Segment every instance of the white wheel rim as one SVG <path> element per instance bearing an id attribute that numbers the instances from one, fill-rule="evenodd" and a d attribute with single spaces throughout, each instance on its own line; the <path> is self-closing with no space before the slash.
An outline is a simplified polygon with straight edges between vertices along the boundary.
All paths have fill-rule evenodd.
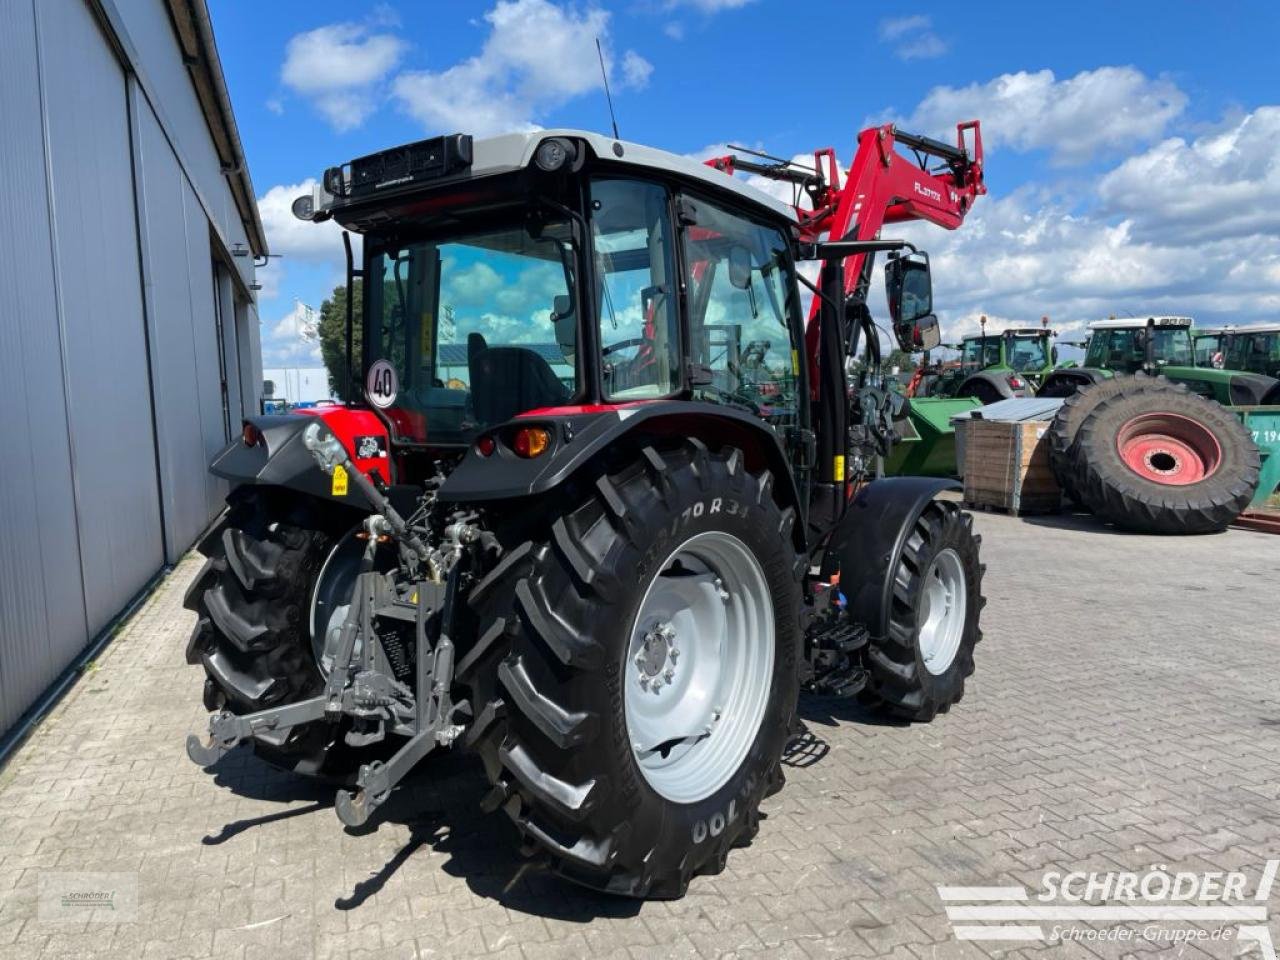
<path id="1" fill-rule="evenodd" d="M 962 641 L 965 627 L 967 605 L 966 579 L 962 562 L 957 552 L 951 548 L 945 548 L 936 555 L 925 573 L 917 616 L 917 641 L 924 666 L 932 675 L 942 675 L 952 666 Z"/>
<path id="2" fill-rule="evenodd" d="M 774 663 L 775 633 L 772 601 L 760 563 L 742 541 L 726 532 L 712 531 L 691 537 L 668 557 L 647 589 L 632 628 L 623 667 L 625 720 L 634 758 L 647 783 L 664 798 L 679 803 L 695 803 L 717 792 L 739 768 L 759 732 L 768 701 Z"/>

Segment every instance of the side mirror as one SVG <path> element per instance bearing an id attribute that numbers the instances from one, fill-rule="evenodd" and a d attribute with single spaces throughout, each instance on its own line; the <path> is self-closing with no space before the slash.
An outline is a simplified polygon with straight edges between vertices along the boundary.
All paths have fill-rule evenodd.
<path id="1" fill-rule="evenodd" d="M 931 275 L 927 253 L 920 252 L 890 259 L 885 269 L 887 298 L 895 335 L 901 349 L 909 351 L 934 348 L 940 344 L 940 333 L 932 309 Z"/>
<path id="2" fill-rule="evenodd" d="M 941 343 L 940 327 L 936 316 L 931 314 L 917 319 L 912 326 L 910 333 L 912 338 L 910 347 L 903 345 L 902 337 L 899 333 L 899 343 L 902 348 L 910 352 L 929 351 L 937 348 Z M 897 329 L 895 324 L 895 334 Z"/>
<path id="3" fill-rule="evenodd" d="M 745 246 L 735 245 L 728 250 L 728 277 L 732 286 L 739 289 L 747 289 L 751 286 L 752 259 L 750 251 Z"/>
<path id="4" fill-rule="evenodd" d="M 565 359 L 572 363 L 576 350 L 576 321 L 572 298 L 567 295 L 556 295 L 553 299 L 553 306 L 551 317 L 556 336 L 557 342 Z"/>

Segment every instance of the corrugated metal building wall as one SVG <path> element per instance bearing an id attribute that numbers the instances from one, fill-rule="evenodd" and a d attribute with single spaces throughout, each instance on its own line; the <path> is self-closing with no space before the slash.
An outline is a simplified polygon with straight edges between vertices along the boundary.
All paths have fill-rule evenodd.
<path id="1" fill-rule="evenodd" d="M 225 489 L 204 467 L 238 427 L 243 412 L 257 409 L 261 378 L 252 255 L 266 251 L 243 161 L 228 163 L 229 144 L 239 151 L 233 120 L 208 109 L 222 81 L 213 46 L 199 47 L 199 24 L 208 14 L 200 0 L 0 0 L 0 224 L 0 382 L 6 386 L 0 445 L 8 463 L 0 503 L 0 735 L 12 726 L 165 565 L 181 556 L 220 508 Z"/>

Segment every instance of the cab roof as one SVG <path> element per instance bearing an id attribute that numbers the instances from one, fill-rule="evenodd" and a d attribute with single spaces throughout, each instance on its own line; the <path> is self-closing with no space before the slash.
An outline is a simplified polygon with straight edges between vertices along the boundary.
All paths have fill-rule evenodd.
<path id="1" fill-rule="evenodd" d="M 1193 324 L 1193 319 L 1185 316 L 1150 316 L 1146 317 L 1114 318 L 1091 322 L 1088 329 L 1092 330 L 1123 329 L 1145 327 L 1149 320 L 1154 320 L 1156 326 L 1181 328 L 1185 327 L 1190 328 Z"/>
<path id="2" fill-rule="evenodd" d="M 568 138 L 584 143 L 596 162 L 608 166 L 648 169 L 665 175 L 673 175 L 715 191 L 728 192 L 765 213 L 793 222 L 797 220 L 795 209 L 789 204 L 745 182 L 689 157 L 583 130 L 558 128 L 471 139 L 471 162 L 451 173 L 410 183 L 387 182 L 385 190 L 379 190 L 378 199 L 402 196 L 451 184 L 461 184 L 526 168 L 531 164 L 538 146 L 549 138 Z M 343 208 L 367 207 L 370 197 L 349 200 L 336 196 L 317 186 L 314 208 L 343 221 Z M 402 153 L 416 144 L 407 144 L 354 160 L 343 169 L 375 159 L 382 153 Z M 445 141 L 458 139 L 460 135 L 438 138 Z M 422 141 L 427 146 L 435 141 Z"/>
<path id="3" fill-rule="evenodd" d="M 961 339 L 966 341 L 983 339 L 984 337 L 991 338 L 1007 335 L 1029 337 L 1033 336 L 1038 337 L 1050 331 L 1040 327 L 1034 327 L 1030 328 L 1008 328 L 998 332 L 994 332 L 986 334 L 972 334 L 966 335 Z"/>

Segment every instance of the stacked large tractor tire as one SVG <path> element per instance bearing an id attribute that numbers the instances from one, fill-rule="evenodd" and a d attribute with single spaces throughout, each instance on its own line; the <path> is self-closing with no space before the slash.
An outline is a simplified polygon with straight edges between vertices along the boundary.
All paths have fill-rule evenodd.
<path id="1" fill-rule="evenodd" d="M 1055 475 L 1067 497 L 1117 526 L 1144 534 L 1193 534 L 1223 531 L 1248 505 L 1259 481 L 1260 453 L 1235 413 L 1162 377 L 1118 377 L 1085 387 L 1064 401 L 1050 429 L 1050 460 Z"/>

